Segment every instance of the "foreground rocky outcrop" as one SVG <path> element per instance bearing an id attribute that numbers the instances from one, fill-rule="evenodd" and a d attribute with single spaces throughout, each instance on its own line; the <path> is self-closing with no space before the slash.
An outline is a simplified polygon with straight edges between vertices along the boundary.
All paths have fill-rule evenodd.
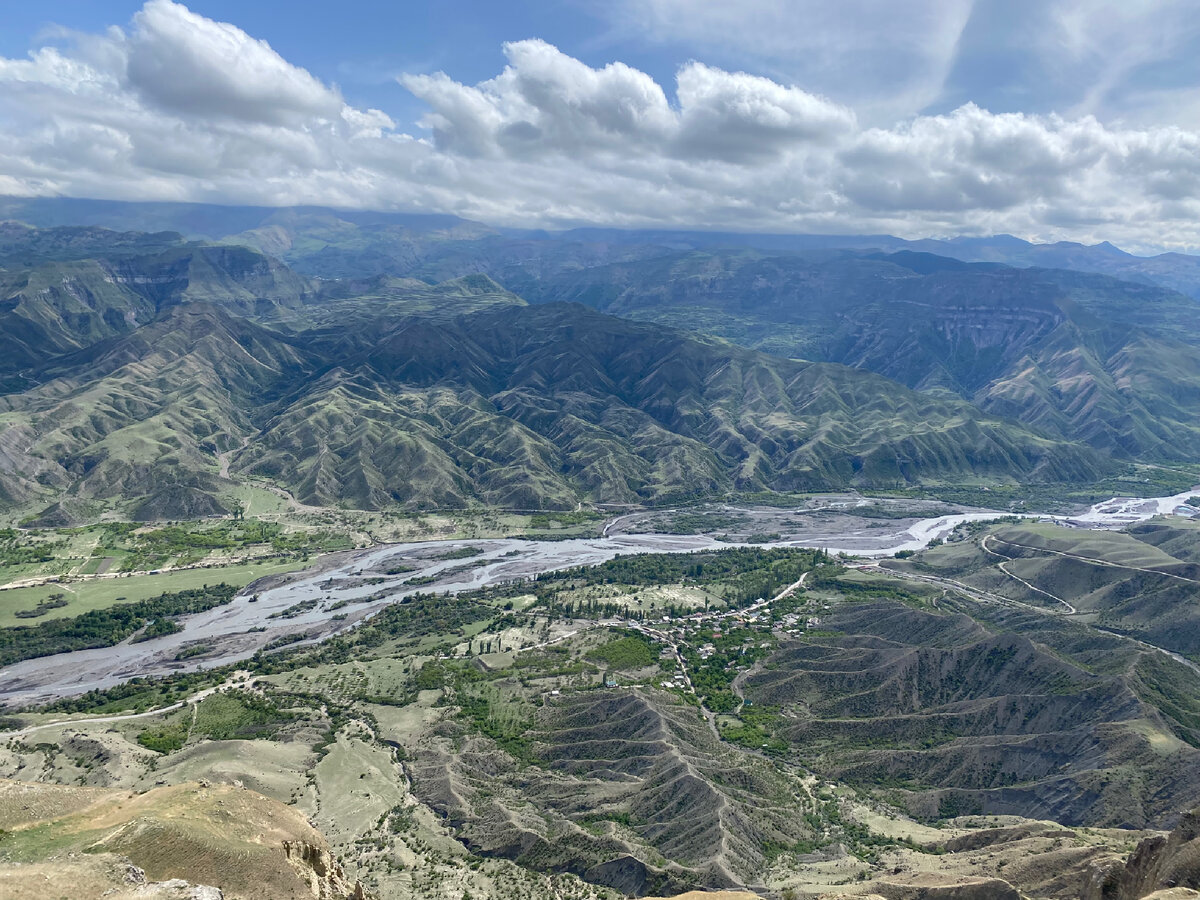
<path id="1" fill-rule="evenodd" d="M 1176 828 L 1167 835 L 1148 837 L 1141 841 L 1124 866 L 1097 872 L 1083 900 L 1140 900 L 1147 897 L 1200 897 L 1200 808 L 1185 815 Z"/>
<path id="2" fill-rule="evenodd" d="M 36 900 L 66 895 L 78 900 L 95 897 L 179 900 L 369 900 L 363 885 L 348 879 L 320 833 L 297 810 L 250 790 L 233 786 L 192 783 L 156 788 L 146 793 L 0 780 L 0 826 L 5 832 L 0 868 L 0 897 Z"/>
<path id="3" fill-rule="evenodd" d="M 368 894 L 360 882 L 349 883 L 342 867 L 326 847 L 304 841 L 284 841 L 283 850 L 288 861 L 308 884 L 315 898 L 321 900 L 368 900 Z"/>

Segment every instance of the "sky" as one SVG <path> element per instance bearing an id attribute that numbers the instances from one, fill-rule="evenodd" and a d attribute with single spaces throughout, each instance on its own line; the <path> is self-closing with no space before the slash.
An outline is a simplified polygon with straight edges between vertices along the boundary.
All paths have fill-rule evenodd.
<path id="1" fill-rule="evenodd" d="M 1132 250 L 1200 250 L 1200 19 L 1193 0 L 719 0 L 443 0 L 437 3 L 293 0 L 289 2 L 44 0 L 0 5 L 0 194 L 336 207 L 451 213 L 497 225 L 556 228 L 584 225 L 825 233 L 892 233 L 903 237 L 1012 234 L 1035 240 L 1111 241 Z"/>

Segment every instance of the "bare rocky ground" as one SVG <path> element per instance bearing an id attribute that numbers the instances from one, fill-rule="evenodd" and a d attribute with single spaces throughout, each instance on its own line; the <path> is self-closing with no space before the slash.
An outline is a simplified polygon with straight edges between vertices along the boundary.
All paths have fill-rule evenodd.
<path id="1" fill-rule="evenodd" d="M 346 879 L 323 838 L 296 809 L 244 788 L 200 782 L 153 788 L 145 793 L 4 780 L 0 782 L 0 819 L 5 829 L 4 858 L 0 865 L 0 889 L 7 898 L 73 897 L 136 897 L 189 900 L 274 900 L 278 898 L 320 897 L 329 900 L 366 900 L 362 886 Z"/>

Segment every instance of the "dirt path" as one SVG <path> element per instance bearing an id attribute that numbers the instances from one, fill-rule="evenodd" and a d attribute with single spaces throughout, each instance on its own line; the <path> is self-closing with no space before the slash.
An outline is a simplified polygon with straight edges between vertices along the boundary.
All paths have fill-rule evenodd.
<path id="1" fill-rule="evenodd" d="M 740 714 L 744 708 L 746 702 L 743 690 L 744 683 L 751 675 L 756 674 L 762 670 L 761 661 L 757 661 L 748 669 L 744 670 L 737 675 L 731 684 L 731 691 L 739 702 L 734 714 Z M 776 602 L 790 595 L 802 587 L 809 572 L 804 572 L 797 581 L 783 589 L 770 599 L 750 607 L 751 610 L 764 607 L 769 607 Z"/>
<path id="2" fill-rule="evenodd" d="M 1065 606 L 1069 615 L 1077 614 L 1077 609 L 1067 601 L 1035 586 L 1011 572 L 1005 567 L 1007 562 L 1012 562 L 1011 558 L 1005 556 L 991 549 L 987 545 L 988 540 L 994 536 L 988 534 L 980 542 L 980 546 L 986 553 L 1004 560 L 997 564 L 997 568 L 1006 575 L 1015 580 L 1030 590 L 1043 595 Z M 1001 539 L 1003 543 L 1010 543 Z"/>
<path id="3" fill-rule="evenodd" d="M 929 583 L 945 588 L 950 588 L 978 602 L 1015 607 L 1046 615 L 1057 615 L 1046 608 L 1025 603 L 948 578 L 883 567 L 876 563 L 868 563 L 849 566 L 862 570 L 873 570 L 882 574 Z"/>
<path id="4" fill-rule="evenodd" d="M 169 705 L 140 713 L 134 713 L 111 716 L 93 717 L 59 720 L 39 724 L 11 732 L 0 733 L 3 738 L 21 738 L 42 730 L 58 727 L 78 725 L 106 724 L 152 717 L 172 712 L 181 709 L 185 704 L 192 702 L 192 698 Z"/>
<path id="5" fill-rule="evenodd" d="M 756 661 L 750 668 L 742 671 L 737 675 L 731 684 L 731 691 L 738 700 L 738 705 L 734 711 L 734 715 L 740 715 L 744 708 L 746 701 L 743 688 L 746 680 L 751 676 L 757 674 L 762 671 L 762 665 L 761 661 Z"/>
<path id="6" fill-rule="evenodd" d="M 289 491 L 277 485 L 255 479 L 247 479 L 247 483 L 252 483 L 277 495 L 287 503 L 290 511 L 305 514 L 314 514 L 324 512 L 323 508 L 302 503 Z M 242 440 L 240 446 L 216 455 L 219 466 L 219 477 L 226 480 L 231 480 L 230 471 L 230 464 L 233 456 L 246 449 L 252 440 L 249 436 Z"/>
<path id="7" fill-rule="evenodd" d="M 1150 650 L 1156 651 L 1169 657 L 1200 675 L 1200 666 L 1180 654 L 1146 642 L 1128 635 L 1106 629 L 1099 626 L 1093 626 L 1098 630 L 1111 635 L 1124 638 Z"/>
<path id="8" fill-rule="evenodd" d="M 1200 580 L 1190 578 L 1161 570 L 1115 563 L 1110 561 L 1081 555 L 1023 544 L 990 535 L 987 535 L 1002 543 L 1036 552 L 1059 556 L 1095 565 L 1115 568 L 1157 575 L 1182 581 L 1195 585 L 1200 585 Z"/>
<path id="9" fill-rule="evenodd" d="M 216 686 L 202 690 L 176 703 L 142 712 L 116 715 L 57 720 L 38 724 L 10 732 L 0 732 L 0 738 L 8 739 L 24 737 L 39 731 L 63 726 L 105 724 L 149 718 L 162 715 L 179 710 L 188 705 L 192 705 L 192 718 L 194 726 L 198 705 L 202 700 L 215 693 L 233 685 L 232 679 Z M 241 688 L 249 688 L 255 683 L 257 677 L 252 677 L 236 685 Z"/>
<path id="10" fill-rule="evenodd" d="M 970 598 L 982 602 L 1017 607 L 1047 615 L 1057 615 L 1049 610 L 1012 600 L 953 580 L 884 568 L 876 564 L 856 566 L 860 569 L 875 569 L 881 572 L 905 578 L 933 583 L 945 587 L 951 587 Z M 1131 636 L 1093 625 L 1099 631 L 1129 640 L 1138 645 L 1165 655 L 1200 675 L 1200 666 L 1177 653 Z"/>

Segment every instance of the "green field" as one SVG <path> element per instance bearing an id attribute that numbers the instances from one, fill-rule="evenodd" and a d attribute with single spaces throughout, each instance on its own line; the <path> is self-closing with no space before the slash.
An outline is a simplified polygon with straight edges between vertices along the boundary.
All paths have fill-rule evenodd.
<path id="1" fill-rule="evenodd" d="M 155 575 L 147 574 L 95 579 L 0 591 L 0 627 L 31 624 L 53 618 L 72 617 L 93 610 L 106 608 L 120 602 L 148 599 L 166 592 L 173 592 L 223 582 L 240 586 L 265 576 L 298 570 L 309 564 L 298 559 L 284 562 L 267 562 L 169 572 Z M 68 605 L 49 610 L 44 616 L 32 619 L 15 616 L 18 611 L 34 609 L 55 594 L 63 594 Z"/>

